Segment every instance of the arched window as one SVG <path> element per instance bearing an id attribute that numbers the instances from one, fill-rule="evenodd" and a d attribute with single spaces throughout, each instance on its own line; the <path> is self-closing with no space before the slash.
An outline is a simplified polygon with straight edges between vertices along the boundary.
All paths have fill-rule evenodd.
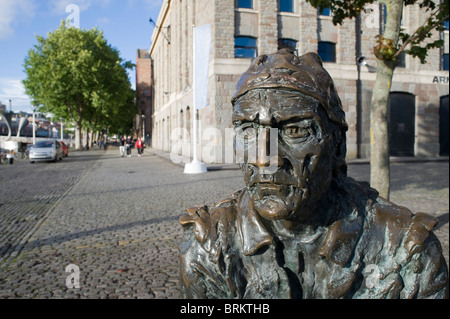
<path id="1" fill-rule="evenodd" d="M 191 121 L 192 123 L 191 119 L 190 108 L 191 107 L 187 106 L 186 111 L 186 128 L 189 133 L 191 129 Z"/>
<path id="2" fill-rule="evenodd" d="M 235 57 L 238 58 L 255 58 L 257 49 L 256 42 L 256 38 L 245 36 L 236 36 L 235 39 Z"/>
<path id="3" fill-rule="evenodd" d="M 180 128 L 184 128 L 184 114 L 183 110 L 180 110 L 180 118 L 179 120 L 180 124 Z"/>

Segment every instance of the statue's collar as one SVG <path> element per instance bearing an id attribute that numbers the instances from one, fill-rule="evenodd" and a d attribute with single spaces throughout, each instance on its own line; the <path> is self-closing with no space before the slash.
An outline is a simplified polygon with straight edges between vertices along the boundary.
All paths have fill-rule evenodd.
<path id="1" fill-rule="evenodd" d="M 274 238 L 268 231 L 261 221 L 260 217 L 252 207 L 247 191 L 244 189 L 238 198 L 237 217 L 236 215 L 237 223 L 237 227 L 241 242 L 243 252 L 246 256 L 255 254 L 260 248 L 274 243 Z"/>

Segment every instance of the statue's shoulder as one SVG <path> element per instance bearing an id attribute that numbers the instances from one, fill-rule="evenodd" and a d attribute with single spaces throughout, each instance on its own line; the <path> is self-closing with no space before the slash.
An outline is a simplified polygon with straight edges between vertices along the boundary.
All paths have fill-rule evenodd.
<path id="1" fill-rule="evenodd" d="M 236 205 L 238 197 L 242 190 L 240 190 L 232 194 L 227 198 L 215 204 L 189 208 L 185 211 L 187 212 L 180 217 L 180 223 L 183 227 L 188 228 L 192 227 L 196 239 L 200 244 L 204 244 L 208 241 L 215 241 L 218 236 L 217 230 L 220 229 L 222 233 L 227 234 L 231 227 L 233 227 L 236 213 Z"/>
<path id="2" fill-rule="evenodd" d="M 356 208 L 362 216 L 364 220 L 362 229 L 369 246 L 373 246 L 373 251 L 378 251 L 377 247 L 389 248 L 391 253 L 396 253 L 400 250 L 406 252 L 407 258 L 410 258 L 414 253 L 424 249 L 433 229 L 436 225 L 438 221 L 435 217 L 425 213 L 414 213 L 409 209 L 403 206 L 398 205 L 380 196 L 376 190 L 370 187 L 369 183 L 356 181 L 351 178 L 345 178 L 340 181 L 339 188 L 343 195 L 341 202 L 348 201 L 347 205 L 355 205 L 352 203 L 358 203 Z"/>
<path id="3" fill-rule="evenodd" d="M 364 298 L 371 298 L 375 296 L 382 296 L 387 299 L 389 295 L 401 298 L 442 298 L 448 295 L 448 273 L 440 242 L 432 231 L 438 222 L 436 218 L 426 213 L 414 213 L 406 207 L 397 205 L 379 196 L 367 212 L 365 230 L 364 235 L 360 241 L 362 250 L 357 250 L 364 257 L 365 265 L 377 273 L 375 289 L 362 289 L 361 293 Z M 363 273 L 370 273 L 367 269 Z"/>
<path id="4" fill-rule="evenodd" d="M 373 232 L 389 234 L 389 238 L 384 238 L 384 241 L 389 240 L 390 242 L 389 246 L 393 249 L 403 248 L 401 249 L 406 252 L 406 259 L 410 259 L 413 254 L 420 252 L 426 248 L 426 242 L 432 233 L 433 228 L 438 224 L 437 218 L 423 212 L 414 213 L 408 208 L 395 204 L 379 196 L 366 216 Z"/>

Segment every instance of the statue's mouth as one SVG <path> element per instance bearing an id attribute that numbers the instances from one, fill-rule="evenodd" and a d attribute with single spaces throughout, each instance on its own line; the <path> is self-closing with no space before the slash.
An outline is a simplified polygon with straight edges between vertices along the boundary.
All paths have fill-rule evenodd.
<path id="1" fill-rule="evenodd" d="M 249 188 L 250 192 L 254 194 L 254 198 L 258 200 L 278 199 L 285 200 L 290 200 L 295 194 L 296 187 L 294 185 L 290 185 L 271 183 L 255 183 Z"/>
<path id="2" fill-rule="evenodd" d="M 268 196 L 275 196 L 284 198 L 288 196 L 291 191 L 292 187 L 292 185 L 287 185 L 271 183 L 255 183 L 253 187 L 252 187 L 256 192 L 259 196 L 261 198 Z"/>

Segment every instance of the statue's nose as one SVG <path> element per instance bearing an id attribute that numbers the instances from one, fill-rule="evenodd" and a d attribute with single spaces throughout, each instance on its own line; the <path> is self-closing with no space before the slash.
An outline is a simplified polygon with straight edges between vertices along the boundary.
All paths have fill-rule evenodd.
<path id="1" fill-rule="evenodd" d="M 256 146 L 256 156 L 252 158 L 249 158 L 249 163 L 259 167 L 266 167 L 270 166 L 279 167 L 282 163 L 282 159 L 278 153 L 278 128 L 264 127 L 258 129 L 257 139 Z"/>

